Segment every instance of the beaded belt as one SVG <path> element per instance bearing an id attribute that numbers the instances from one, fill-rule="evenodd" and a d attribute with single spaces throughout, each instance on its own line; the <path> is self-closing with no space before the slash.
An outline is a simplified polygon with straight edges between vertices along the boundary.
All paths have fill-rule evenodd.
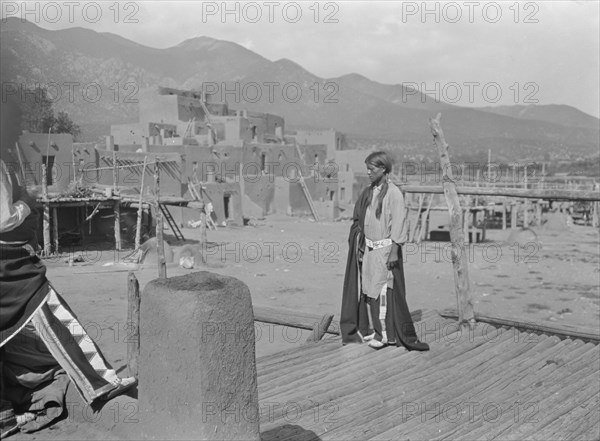
<path id="1" fill-rule="evenodd" d="M 372 249 L 377 249 L 387 247 L 392 245 L 392 240 L 389 238 L 384 239 L 376 241 L 372 241 L 366 238 L 365 239 L 366 246 Z"/>

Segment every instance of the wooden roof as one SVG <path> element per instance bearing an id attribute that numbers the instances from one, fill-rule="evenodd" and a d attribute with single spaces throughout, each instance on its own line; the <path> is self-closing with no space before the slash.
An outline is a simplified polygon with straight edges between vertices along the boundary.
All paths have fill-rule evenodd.
<path id="1" fill-rule="evenodd" d="M 324 340 L 263 357 L 257 360 L 262 441 L 283 440 L 469 440 L 492 439 L 512 440 L 535 439 L 545 440 L 600 439 L 600 349 L 596 343 L 530 332 L 480 323 L 472 330 L 458 328 L 456 321 L 425 310 L 416 322 L 417 333 L 432 346 L 430 352 L 408 352 L 404 348 L 388 347 L 376 351 L 365 344 L 342 346 L 338 336 L 326 335 Z"/>

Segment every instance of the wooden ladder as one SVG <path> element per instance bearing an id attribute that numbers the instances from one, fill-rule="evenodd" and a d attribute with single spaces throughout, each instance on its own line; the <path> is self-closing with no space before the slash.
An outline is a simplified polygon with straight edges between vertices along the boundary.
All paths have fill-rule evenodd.
<path id="1" fill-rule="evenodd" d="M 311 195 L 305 183 L 302 173 L 301 169 L 299 167 L 298 171 L 300 175 L 299 178 L 299 182 L 305 196 L 307 200 L 313 216 L 316 222 L 320 220 L 315 206 Z M 299 148 L 297 142 L 295 145 L 299 158 L 302 159 L 303 157 Z"/>
<path id="2" fill-rule="evenodd" d="M 183 235 L 181 231 L 174 220 L 168 208 L 165 204 L 159 204 L 159 206 L 163 214 L 175 236 L 178 240 L 185 240 Z"/>

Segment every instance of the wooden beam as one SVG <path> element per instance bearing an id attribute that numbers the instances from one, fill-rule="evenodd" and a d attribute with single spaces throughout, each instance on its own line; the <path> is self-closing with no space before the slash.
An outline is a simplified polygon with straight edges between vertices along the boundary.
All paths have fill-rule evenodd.
<path id="1" fill-rule="evenodd" d="M 144 164 L 143 164 L 141 180 L 139 201 L 139 205 L 137 215 L 136 225 L 135 248 L 136 249 L 140 248 L 141 234 L 141 223 L 143 211 L 143 200 L 144 184 L 144 180 L 147 164 L 148 159 L 147 155 L 144 159 Z"/>
<path id="2" fill-rule="evenodd" d="M 282 308 L 259 306 L 253 305 L 254 315 L 254 320 L 260 322 L 292 327 L 302 329 L 312 330 L 322 321 L 322 316 L 318 314 L 304 313 L 299 311 Z M 340 334 L 339 322 L 333 319 L 324 333 L 336 335 Z"/>
<path id="3" fill-rule="evenodd" d="M 456 186 L 456 192 L 461 195 L 496 196 L 500 196 L 531 199 L 558 200 L 575 201 L 600 201 L 600 190 L 575 190 L 553 189 L 530 189 L 508 188 L 496 187 L 492 188 L 482 187 L 474 187 Z M 404 192 L 409 193 L 424 193 L 443 194 L 444 190 L 442 186 L 430 186 L 408 185 L 400 182 L 395 184 Z"/>
<path id="4" fill-rule="evenodd" d="M 58 230 L 59 232 L 58 225 L 58 210 L 56 206 L 52 210 L 53 222 L 53 226 L 54 246 L 54 250 L 58 255 L 59 249 L 59 235 Z"/>
<path id="5" fill-rule="evenodd" d="M 45 164 L 41 164 L 42 172 L 42 188 L 43 210 L 43 230 L 44 252 L 44 256 L 50 256 L 51 254 L 50 222 L 50 208 L 48 200 L 47 175 L 47 168 Z"/>
<path id="6" fill-rule="evenodd" d="M 158 270 L 159 278 L 167 278 L 166 264 L 166 260 L 164 252 L 163 227 L 163 219 L 162 212 L 160 208 L 160 165 L 157 158 L 154 171 L 156 204 L 155 203 L 156 219 L 156 228 L 157 248 Z"/>
<path id="7" fill-rule="evenodd" d="M 566 325 L 560 325 L 550 326 L 534 323 L 475 313 L 475 318 L 477 322 L 487 323 L 499 327 L 513 327 L 521 331 L 528 332 L 532 332 L 538 334 L 544 334 L 555 335 L 560 338 L 580 339 L 586 342 L 600 343 L 600 333 L 591 329 Z M 456 319 L 458 318 L 458 312 L 454 309 L 446 309 L 438 312 L 442 317 Z"/>
<path id="8" fill-rule="evenodd" d="M 259 322 L 292 327 L 301 329 L 312 330 L 321 323 L 325 316 L 334 315 L 332 314 L 325 314 L 325 315 L 310 313 L 285 308 L 253 305 L 254 316 L 254 320 Z M 324 334 L 336 335 L 340 335 L 340 330 L 339 321 L 333 319 L 330 324 L 324 332 Z M 414 322 L 420 321 L 423 311 L 419 309 L 410 312 Z"/>
<path id="9" fill-rule="evenodd" d="M 140 300 L 139 283 L 134 273 L 129 271 L 128 278 L 128 300 L 127 333 L 128 337 L 127 342 L 127 364 L 130 376 L 138 377 L 138 362 L 140 346 L 139 323 L 140 325 Z"/>
<path id="10" fill-rule="evenodd" d="M 469 276 L 468 259 L 464 244 L 465 239 L 462 227 L 462 211 L 459 201 L 448 151 L 448 147 L 440 123 L 442 114 L 438 113 L 437 117 L 429 121 L 431 132 L 440 157 L 443 174 L 443 190 L 448 205 L 450 217 L 450 236 L 452 244 L 451 257 L 453 265 L 455 285 L 459 315 L 459 322 L 472 324 L 474 320 L 474 309 Z"/>
<path id="11" fill-rule="evenodd" d="M 122 247 L 121 240 L 120 214 L 120 202 L 119 198 L 115 198 L 114 203 L 114 224 L 115 246 L 116 251 L 120 251 Z"/>

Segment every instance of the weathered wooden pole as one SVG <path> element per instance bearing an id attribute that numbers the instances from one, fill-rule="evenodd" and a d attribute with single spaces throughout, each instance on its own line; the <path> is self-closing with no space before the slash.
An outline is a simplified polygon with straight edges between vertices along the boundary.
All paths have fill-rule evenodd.
<path id="1" fill-rule="evenodd" d="M 431 208 L 435 195 L 431 195 L 427 208 L 425 212 L 421 218 L 421 224 L 417 241 L 418 244 L 423 240 L 427 239 L 429 220 L 428 222 L 429 215 Z"/>
<path id="2" fill-rule="evenodd" d="M 141 225 L 143 210 L 143 198 L 144 184 L 144 180 L 147 164 L 147 156 L 145 156 L 143 166 L 141 180 L 140 188 L 139 205 L 137 215 L 136 227 L 135 248 L 136 249 L 140 248 L 141 236 Z"/>
<path id="3" fill-rule="evenodd" d="M 120 211 L 120 198 L 114 196 L 114 225 L 115 245 L 115 249 L 119 252 L 122 248 L 121 240 Z"/>
<path id="4" fill-rule="evenodd" d="M 50 256 L 51 252 L 50 224 L 50 208 L 48 198 L 47 173 L 47 168 L 45 164 L 41 164 L 42 172 L 42 186 L 43 208 L 43 229 L 44 251 L 44 256 Z"/>
<path id="5" fill-rule="evenodd" d="M 511 228 L 517 228 L 518 210 L 518 206 L 519 208 L 518 202 L 513 202 L 511 205 Z"/>
<path id="6" fill-rule="evenodd" d="M 468 244 L 470 243 L 469 230 L 469 216 L 470 212 L 468 204 L 466 207 L 462 208 L 462 216 L 464 240 L 464 244 Z"/>
<path id="7" fill-rule="evenodd" d="M 415 220 L 415 223 L 412 229 L 412 232 L 409 238 L 409 241 L 414 242 L 415 242 L 415 237 L 417 229 L 421 215 L 421 211 L 423 204 L 424 199 L 424 195 L 420 193 L 419 198 L 419 202 Z"/>
<path id="8" fill-rule="evenodd" d="M 52 213 L 53 219 L 53 227 L 54 245 L 54 249 L 55 253 L 59 253 L 59 235 L 58 230 L 59 232 L 58 225 L 58 211 L 57 207 L 53 207 Z"/>
<path id="9" fill-rule="evenodd" d="M 505 230 L 507 227 L 507 206 L 506 202 L 503 202 L 502 209 L 502 230 Z"/>
<path id="10" fill-rule="evenodd" d="M 435 119 L 430 119 L 429 124 L 440 158 L 443 172 L 443 184 L 444 194 L 448 205 L 450 217 L 450 235 L 452 243 L 451 256 L 453 265 L 455 286 L 457 298 L 457 306 L 459 317 L 459 323 L 468 323 L 471 325 L 475 322 L 473 301 L 469 276 L 468 265 L 468 257 L 464 245 L 464 234 L 462 228 L 461 209 L 448 153 L 448 144 L 446 143 L 440 123 L 441 117 L 440 112 Z"/>
<path id="11" fill-rule="evenodd" d="M 156 159 L 154 172 L 155 184 L 155 190 L 156 202 L 155 206 L 156 216 L 156 227 L 157 249 L 158 271 L 159 278 L 167 278 L 166 261 L 164 251 L 163 228 L 163 218 L 160 203 L 160 169 L 159 171 L 160 163 L 157 157 Z"/>
<path id="12" fill-rule="evenodd" d="M 113 150 L 112 154 L 113 162 L 113 167 L 112 171 L 113 179 L 113 194 L 117 194 L 118 176 L 118 172 L 116 155 L 116 151 Z"/>
<path id="13" fill-rule="evenodd" d="M 139 333 L 140 317 L 140 300 L 139 283 L 134 273 L 129 271 L 128 276 L 128 301 L 127 330 L 128 339 L 127 342 L 127 363 L 130 376 L 138 377 L 138 362 L 140 347 L 140 337 Z"/>

